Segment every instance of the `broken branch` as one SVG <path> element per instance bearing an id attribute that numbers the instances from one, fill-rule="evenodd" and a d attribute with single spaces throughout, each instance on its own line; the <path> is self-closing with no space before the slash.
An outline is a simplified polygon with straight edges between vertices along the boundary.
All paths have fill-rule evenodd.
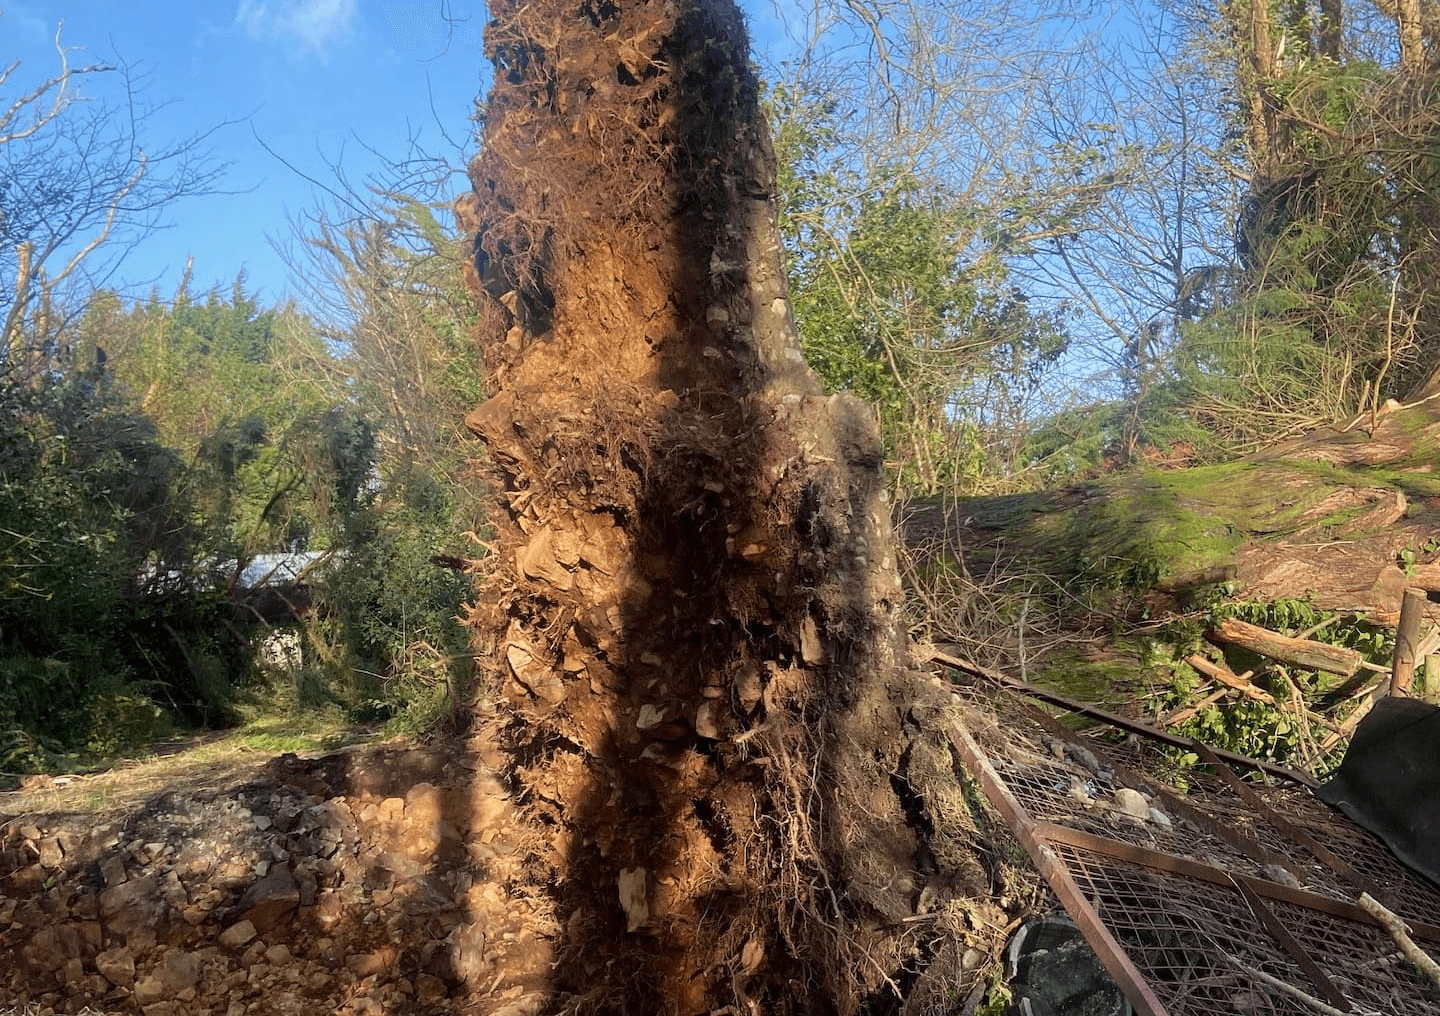
<path id="1" fill-rule="evenodd" d="M 1248 680 L 1248 672 L 1246 677 L 1240 677 L 1222 665 L 1213 662 L 1197 654 L 1192 654 L 1186 658 L 1186 663 L 1196 670 L 1228 688 L 1240 691 L 1246 696 L 1270 705 L 1278 705 L 1273 696 L 1256 686 Z"/>
<path id="2" fill-rule="evenodd" d="M 1222 952 L 1223 957 L 1246 975 L 1265 985 L 1313 1008 L 1326 1016 L 1356 1016 L 1360 1014 L 1367 1016 L 1381 1016 L 1378 1012 L 1362 1009 L 1356 1006 L 1348 1011 L 1341 1010 L 1307 993 L 1291 984 L 1243 962 L 1230 954 Z"/>
<path id="3" fill-rule="evenodd" d="M 1237 645 L 1272 659 L 1309 669 L 1323 671 L 1349 677 L 1361 666 L 1362 656 L 1355 650 L 1309 640 L 1288 637 L 1234 618 L 1225 618 L 1209 635 L 1212 641 Z"/>
<path id="4" fill-rule="evenodd" d="M 1397 944 L 1405 958 L 1427 977 L 1435 986 L 1440 987 L 1440 965 L 1415 943 L 1410 934 L 1410 929 L 1400 917 L 1381 904 L 1367 893 L 1360 895 L 1358 903 L 1366 912 L 1372 916 Z"/>
<path id="5" fill-rule="evenodd" d="M 1162 719 L 1162 726 L 1167 727 L 1175 726 L 1190 719 L 1205 709 L 1213 705 L 1226 695 L 1231 689 L 1227 686 L 1223 686 L 1194 705 L 1177 709 Z"/>
<path id="6" fill-rule="evenodd" d="M 1412 684 L 1414 669 L 1419 655 L 1418 648 L 1421 627 L 1427 602 L 1425 590 L 1406 588 L 1403 598 L 1397 630 L 1391 675 L 1390 694 L 1408 694 Z"/>

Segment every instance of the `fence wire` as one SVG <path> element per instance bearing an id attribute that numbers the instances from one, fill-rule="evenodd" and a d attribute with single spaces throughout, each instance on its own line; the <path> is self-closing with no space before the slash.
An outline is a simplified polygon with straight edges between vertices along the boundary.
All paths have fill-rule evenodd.
<path id="1" fill-rule="evenodd" d="M 1305 786 L 1244 780 L 1220 763 L 1180 768 L 1163 745 L 1099 724 L 1079 734 L 1013 693 L 990 696 L 956 737 L 971 776 L 1007 822 L 1141 1016 L 1373 1014 L 1431 1016 L 1440 1011 L 1440 994 L 1402 957 L 1394 940 L 1355 904 L 1367 892 L 1409 923 L 1416 940 L 1433 955 L 1440 949 L 1440 889 L 1396 860 L 1379 839 L 1316 799 Z"/>

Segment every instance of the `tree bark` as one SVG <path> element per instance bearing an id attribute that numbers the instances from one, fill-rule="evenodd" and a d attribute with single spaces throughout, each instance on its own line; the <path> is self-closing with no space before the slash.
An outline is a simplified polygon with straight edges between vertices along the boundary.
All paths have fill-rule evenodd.
<path id="1" fill-rule="evenodd" d="M 1344 9 L 1343 0 L 1320 0 L 1319 51 L 1321 56 L 1339 64 L 1343 57 L 1342 47 L 1344 36 Z"/>
<path id="2" fill-rule="evenodd" d="M 1392 666 L 1392 676 L 1390 689 L 1392 694 L 1406 694 L 1410 692 L 1417 660 L 1421 626 L 1425 614 L 1427 599 L 1423 590 L 1408 588 L 1404 594 L 1397 628 L 1396 641 Z"/>
<path id="3" fill-rule="evenodd" d="M 1275 78 L 1276 66 L 1274 27 L 1269 0 L 1250 0 L 1249 4 L 1235 3 L 1226 4 L 1223 9 L 1237 48 L 1237 75 L 1247 108 L 1247 137 L 1252 163 L 1258 168 L 1257 176 L 1268 183 L 1283 158 L 1288 140 L 1276 113 L 1276 104 L 1270 91 Z"/>
<path id="4" fill-rule="evenodd" d="M 1304 639 L 1285 636 L 1235 618 L 1224 618 L 1211 633 L 1212 640 L 1240 646 L 1268 658 L 1310 669 L 1350 677 L 1359 669 L 1363 656 L 1355 650 Z"/>
<path id="5" fill-rule="evenodd" d="M 1420 0 L 1396 0 L 1395 9 L 1396 24 L 1400 50 L 1400 69 L 1403 75 L 1418 77 L 1424 69 L 1425 59 Z"/>
<path id="6" fill-rule="evenodd" d="M 803 361 L 789 311 L 776 224 L 774 161 L 758 106 L 742 20 L 730 0 L 628 4 L 496 0 L 485 39 L 496 68 L 481 153 L 469 167 L 474 189 L 456 208 L 476 244 L 469 282 L 485 303 L 478 339 L 494 394 L 465 420 L 486 445 L 497 495 L 495 552 L 485 561 L 471 618 L 488 683 L 498 691 L 511 780 L 546 842 L 536 847 L 537 880 L 563 928 L 553 959 L 552 1012 L 850 1012 L 887 994 L 916 943 L 906 925 L 945 835 L 924 782 L 951 764 L 900 725 L 917 714 L 876 424 L 859 399 L 826 396 Z M 981 883 L 975 861 L 952 851 L 947 884 L 964 893 Z"/>
<path id="7" fill-rule="evenodd" d="M 903 524 L 906 538 L 923 556 L 948 546 L 965 548 L 965 563 L 971 574 L 986 574 L 996 561 L 1053 578 L 1068 595 L 1113 594 L 1113 602 L 1150 612 L 1184 608 L 1220 587 L 1228 598 L 1257 600 L 1309 599 L 1317 608 L 1363 612 L 1372 623 L 1396 625 L 1406 586 L 1440 594 L 1440 482 L 1434 470 L 1440 459 L 1440 397 L 1363 416 L 1274 446 L 1238 462 L 1176 470 L 1154 469 L 1105 478 L 1067 489 L 1009 496 L 961 499 L 949 506 L 920 506 L 909 509 Z M 1440 621 L 1440 603 L 1429 602 L 1424 611 L 1431 624 Z"/>

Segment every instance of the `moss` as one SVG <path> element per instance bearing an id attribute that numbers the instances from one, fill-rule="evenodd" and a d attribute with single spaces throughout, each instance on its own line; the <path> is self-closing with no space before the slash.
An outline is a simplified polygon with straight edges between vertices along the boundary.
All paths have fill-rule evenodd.
<path id="1" fill-rule="evenodd" d="M 1034 515 L 1017 535 L 1020 543 L 1034 550 L 1069 548 L 1069 556 L 1062 553 L 1053 572 L 1078 589 L 1119 590 L 1142 593 L 1166 578 L 1213 566 L 1228 560 L 1245 535 L 1230 512 L 1221 513 L 1184 495 L 1172 480 L 1147 474 L 1137 474 L 1088 489 L 1082 502 L 1069 511 Z"/>
<path id="2" fill-rule="evenodd" d="M 1031 683 L 1079 700 L 1109 708 L 1119 706 L 1129 698 L 1136 685 L 1142 662 L 1138 655 L 1117 644 L 1103 659 L 1088 655 L 1083 650 L 1060 648 L 1048 654 L 1037 669 L 1028 674 Z"/>
<path id="3" fill-rule="evenodd" d="M 963 508 L 973 527 L 1001 532 L 1005 551 L 1060 579 L 1073 593 L 1093 590 L 1143 593 L 1168 580 L 1227 564 L 1247 537 L 1284 535 L 1304 530 L 1335 531 L 1374 510 L 1374 503 L 1344 504 L 1317 514 L 1316 509 L 1343 487 L 1400 490 L 1412 497 L 1440 494 L 1440 477 L 1404 471 L 1392 463 L 1381 469 L 1311 462 L 1239 462 L 1174 471 L 1143 472 L 1111 478 L 1077 491 L 1039 493 L 968 501 Z"/>

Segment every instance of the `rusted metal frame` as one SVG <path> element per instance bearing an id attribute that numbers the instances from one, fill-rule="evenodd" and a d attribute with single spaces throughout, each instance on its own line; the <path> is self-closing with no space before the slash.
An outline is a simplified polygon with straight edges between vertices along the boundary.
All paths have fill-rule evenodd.
<path id="1" fill-rule="evenodd" d="M 1068 868 L 1046 841 L 1037 834 L 1037 824 L 1011 792 L 967 729 L 956 719 L 951 728 L 953 743 L 990 803 L 999 811 L 1014 834 L 1030 855 L 1040 873 L 1082 932 L 1087 941 L 1139 1016 L 1170 1016 L 1164 1006 L 1075 882 Z"/>
<path id="2" fill-rule="evenodd" d="M 1192 750 L 1203 745 L 1193 739 L 1169 732 L 1005 675 L 981 671 L 976 671 L 946 663 L 954 669 L 975 673 L 1020 694 L 1051 703 L 1069 711 L 1096 719 L 1116 727 L 1157 741 Z M 1309 773 L 1220 749 L 1209 749 L 1232 764 L 1274 775 L 1308 787 L 1316 787 L 1320 783 Z"/>
<path id="3" fill-rule="evenodd" d="M 1394 900 L 1393 895 L 1381 889 L 1342 858 L 1331 851 L 1302 828 L 1274 810 L 1220 759 L 1202 745 L 1201 758 L 1213 767 L 1222 780 L 1248 805 L 1274 828 L 1311 852 L 1314 857 L 1347 882 L 1359 893 L 1367 893 L 1388 903 Z"/>
<path id="4" fill-rule="evenodd" d="M 1051 823 L 1036 823 L 1034 834 L 1047 842 L 1056 843 L 1145 866 L 1163 873 L 1181 875 L 1231 889 L 1236 880 L 1244 881 L 1262 898 L 1279 901 L 1344 919 L 1373 928 L 1377 926 L 1375 920 L 1356 904 L 1247 875 L 1231 873 L 1204 863 Z M 1440 927 L 1406 918 L 1414 936 L 1440 943 Z"/>
<path id="5" fill-rule="evenodd" d="M 1263 865 L 1274 865 L 1289 871 L 1299 882 L 1303 876 L 1293 868 L 1293 859 L 1270 849 L 1233 826 L 1222 823 L 1160 782 L 1128 768 L 1101 750 L 1100 746 L 1088 743 L 1076 733 L 1035 707 L 1023 705 L 1025 713 L 1052 735 L 1068 741 L 1103 759 L 1118 776 L 1122 776 L 1134 788 L 1141 788 L 1162 799 L 1166 807 L 1227 844 L 1243 855 Z"/>
<path id="6" fill-rule="evenodd" d="M 1351 1000 L 1331 981 L 1320 966 L 1300 944 L 1250 884 L 1249 878 L 1240 877 L 1235 882 L 1255 916 L 1265 928 L 1277 941 L 1332 1004 L 1345 1011 L 1350 1011 L 1353 1007 Z"/>

